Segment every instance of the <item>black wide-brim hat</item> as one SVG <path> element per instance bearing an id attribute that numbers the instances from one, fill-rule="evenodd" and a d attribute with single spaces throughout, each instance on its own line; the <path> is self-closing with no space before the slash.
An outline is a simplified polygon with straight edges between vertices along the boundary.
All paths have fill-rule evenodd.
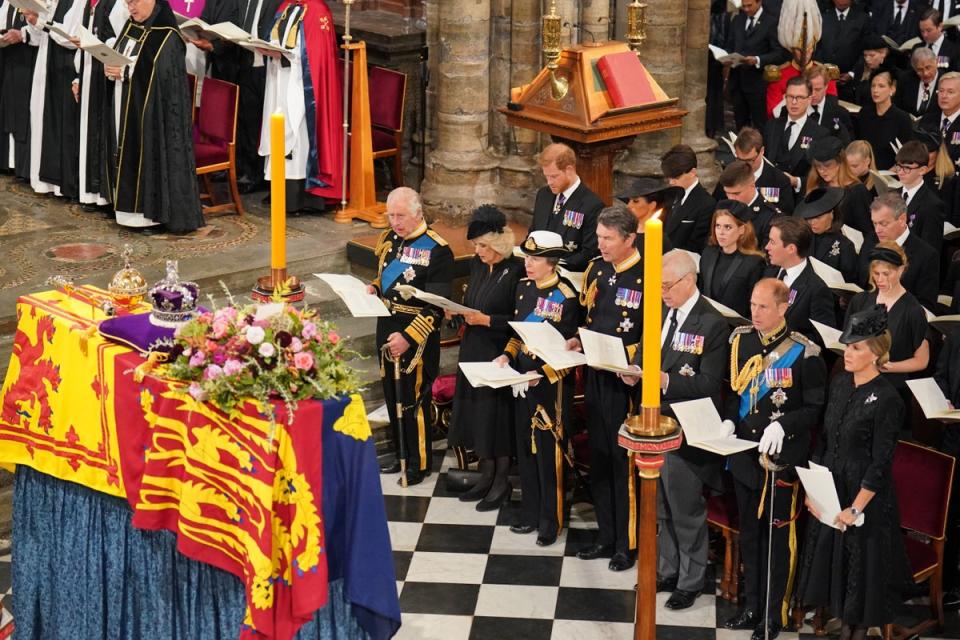
<path id="1" fill-rule="evenodd" d="M 648 197 L 654 195 L 677 189 L 670 185 L 667 181 L 660 178 L 642 177 L 634 180 L 622 193 L 617 195 L 617 198 L 624 202 L 629 202 L 631 199 L 639 197 Z"/>
<path id="2" fill-rule="evenodd" d="M 843 152 L 844 148 L 842 141 L 833 136 L 827 136 L 816 140 L 811 144 L 807 152 L 808 159 L 812 162 L 827 162 L 837 160 Z"/>
<path id="3" fill-rule="evenodd" d="M 467 239 L 470 240 L 479 237 L 488 233 L 493 233 L 497 234 L 502 233 L 507 223 L 506 216 L 500 209 L 493 205 L 485 204 L 480 206 L 474 211 L 467 230 Z"/>
<path id="4" fill-rule="evenodd" d="M 845 189 L 837 187 L 826 187 L 812 190 L 796 208 L 795 215 L 804 219 L 811 219 L 827 213 L 834 210 L 838 204 L 842 201 L 845 195 Z"/>
<path id="5" fill-rule="evenodd" d="M 882 335 L 888 328 L 888 315 L 886 307 L 879 304 L 851 315 L 844 330 L 839 339 L 841 344 L 851 344 Z"/>
<path id="6" fill-rule="evenodd" d="M 745 224 L 753 222 L 755 215 L 747 205 L 739 201 L 730 199 L 726 199 L 718 202 L 716 206 L 715 211 L 723 210 L 727 211 L 741 222 Z"/>

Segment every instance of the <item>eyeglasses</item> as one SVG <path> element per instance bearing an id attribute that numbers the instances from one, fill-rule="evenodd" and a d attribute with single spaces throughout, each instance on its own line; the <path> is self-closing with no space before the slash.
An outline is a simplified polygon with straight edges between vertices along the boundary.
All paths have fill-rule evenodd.
<path id="1" fill-rule="evenodd" d="M 896 173 L 907 173 L 916 169 L 920 169 L 920 165 L 908 165 L 897 163 L 893 168 Z"/>
<path id="2" fill-rule="evenodd" d="M 799 102 L 805 100 L 810 99 L 811 95 L 794 95 L 787 94 L 785 97 L 785 101 L 792 102 Z"/>
<path id="3" fill-rule="evenodd" d="M 684 275 L 679 278 L 671 283 L 662 283 L 661 288 L 662 293 L 666 293 L 670 291 L 674 287 L 685 278 L 688 276 Z"/>

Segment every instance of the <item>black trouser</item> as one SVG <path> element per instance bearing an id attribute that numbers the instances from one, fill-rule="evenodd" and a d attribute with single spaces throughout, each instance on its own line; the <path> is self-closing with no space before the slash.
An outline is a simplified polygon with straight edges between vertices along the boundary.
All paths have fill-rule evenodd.
<path id="1" fill-rule="evenodd" d="M 403 411 L 403 437 L 406 448 L 407 469 L 420 472 L 431 470 L 431 446 L 430 427 L 427 422 L 427 412 L 432 396 L 432 385 L 437 374 L 439 363 L 439 334 L 435 332 L 430 335 L 420 358 L 413 367 L 411 363 L 417 352 L 417 345 L 412 345 L 400 358 L 401 373 L 399 385 Z M 388 335 L 399 329 L 384 327 L 383 331 L 378 325 L 378 351 L 380 355 L 383 389 L 390 420 L 391 432 L 397 445 L 398 459 L 400 458 L 400 431 L 396 408 L 396 401 L 394 363 L 384 359 L 380 348 Z"/>
<path id="2" fill-rule="evenodd" d="M 767 493 L 763 494 L 762 487 L 752 488 L 734 478 L 740 525 L 740 537 L 741 557 L 744 569 L 744 591 L 741 601 L 745 609 L 754 611 L 762 616 L 765 607 L 771 483 L 772 475 L 766 477 Z M 797 540 L 794 516 L 798 491 L 798 483 L 778 480 L 774 500 L 774 522 L 772 542 L 770 593 L 770 620 L 777 620 L 786 627 L 789 597 L 788 587 L 792 587 L 792 580 L 797 558 Z M 762 516 L 756 517 L 762 496 L 764 502 Z"/>
<path id="3" fill-rule="evenodd" d="M 705 128 L 707 135 L 711 137 L 719 133 L 725 132 L 723 87 L 724 85 L 723 66 L 710 56 L 708 63 L 707 82 Z"/>
<path id="4" fill-rule="evenodd" d="M 762 132 L 767 121 L 766 108 L 766 97 L 765 88 L 759 91 L 746 91 L 735 87 L 730 91 L 733 103 L 736 127 L 737 131 L 748 125 L 752 126 Z"/>
<path id="5" fill-rule="evenodd" d="M 242 53 L 237 78 L 239 88 L 237 130 L 236 156 L 239 177 L 254 184 L 264 180 L 264 160 L 259 154 L 265 87 L 265 67 L 252 67 L 253 53 Z"/>
<path id="6" fill-rule="evenodd" d="M 589 369 L 586 376 L 585 391 L 591 467 L 590 473 L 592 494 L 599 528 L 597 544 L 614 546 L 615 552 L 627 552 L 636 548 L 636 509 L 635 472 L 625 449 L 618 445 L 618 432 L 627 415 L 629 407 L 629 388 L 613 373 Z"/>
<path id="7" fill-rule="evenodd" d="M 566 445 L 566 428 L 562 421 L 569 405 L 568 398 L 573 396 L 565 389 L 574 382 L 562 379 L 556 384 L 550 384 L 545 377 L 536 386 L 528 389 L 526 398 L 518 398 L 515 414 L 516 418 L 517 456 L 522 494 L 520 524 L 535 526 L 540 536 L 551 537 L 558 535 L 563 526 L 564 502 L 564 461 L 563 452 Z M 543 408 L 552 429 L 536 428 L 532 425 L 535 417 L 543 418 L 543 414 L 537 411 L 538 406 Z M 556 402 L 558 393 L 563 395 L 560 414 L 562 419 L 557 419 Z"/>

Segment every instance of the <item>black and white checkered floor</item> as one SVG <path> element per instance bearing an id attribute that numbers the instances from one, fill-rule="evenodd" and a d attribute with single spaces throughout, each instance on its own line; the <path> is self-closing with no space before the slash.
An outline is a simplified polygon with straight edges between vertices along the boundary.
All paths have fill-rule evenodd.
<path id="1" fill-rule="evenodd" d="M 574 502 L 570 525 L 553 546 L 542 548 L 535 545 L 536 534 L 519 535 L 509 532 L 519 495 L 515 481 L 514 502 L 497 512 L 477 513 L 474 503 L 463 503 L 446 490 L 444 475 L 455 458 L 436 447 L 434 473 L 421 484 L 404 490 L 397 485 L 398 474 L 381 476 L 393 548 L 403 618 L 399 638 L 414 640 L 521 639 L 628 640 L 633 637 L 635 571 L 610 572 L 605 559 L 586 561 L 575 558 L 576 550 L 593 541 L 595 525 L 592 508 L 587 502 Z M 722 622 L 737 612 L 735 606 L 715 596 L 714 586 L 685 611 L 673 612 L 663 606 L 669 594 L 657 594 L 657 638 L 663 640 L 748 640 L 751 632 L 722 630 Z M 960 616 L 950 613 L 945 633 L 930 638 L 960 638 Z M 815 638 L 811 626 L 804 626 L 804 633 L 781 633 L 781 639 Z M 930 610 L 918 602 L 919 614 Z"/>

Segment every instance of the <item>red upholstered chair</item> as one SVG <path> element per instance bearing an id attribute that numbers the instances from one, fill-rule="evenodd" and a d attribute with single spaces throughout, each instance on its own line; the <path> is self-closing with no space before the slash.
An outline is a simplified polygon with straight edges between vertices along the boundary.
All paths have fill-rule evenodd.
<path id="1" fill-rule="evenodd" d="M 955 464 L 953 457 L 914 443 L 899 441 L 893 463 L 893 479 L 896 487 L 901 524 L 905 530 L 904 541 L 915 583 L 928 582 L 932 617 L 909 629 L 896 625 L 887 625 L 884 631 L 885 637 L 899 639 L 922 633 L 933 627 L 943 628 L 944 612 L 942 602 L 942 580 L 945 532 Z"/>
<path id="2" fill-rule="evenodd" d="M 394 188 L 403 186 L 402 153 L 403 121 L 407 75 L 403 73 L 377 66 L 369 66 L 368 76 L 374 159 L 393 158 L 391 171 Z"/>
<path id="3" fill-rule="evenodd" d="M 723 574 L 721 578 L 719 596 L 733 603 L 737 603 L 740 570 L 739 531 L 739 515 L 733 487 L 728 474 L 725 473 L 725 492 L 720 495 L 712 495 L 707 498 L 707 526 L 720 532 L 724 540 L 725 551 L 723 569 Z"/>
<path id="4" fill-rule="evenodd" d="M 243 215 L 244 211 L 237 184 L 237 174 L 235 152 L 237 117 L 239 89 L 237 85 L 212 78 L 204 78 L 201 90 L 201 98 L 197 122 L 198 137 L 195 143 L 195 154 L 197 175 L 202 177 L 205 192 L 201 194 L 201 200 L 211 202 L 203 207 L 204 213 L 235 212 L 239 215 Z M 212 185 L 208 174 L 227 170 L 232 202 L 216 204 Z"/>

